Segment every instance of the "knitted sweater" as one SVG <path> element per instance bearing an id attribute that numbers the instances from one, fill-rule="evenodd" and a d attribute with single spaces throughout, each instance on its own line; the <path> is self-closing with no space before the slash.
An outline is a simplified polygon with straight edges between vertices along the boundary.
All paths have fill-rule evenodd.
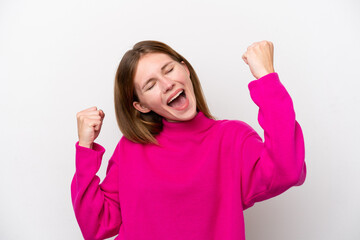
<path id="1" fill-rule="evenodd" d="M 305 181 L 306 173 L 304 142 L 301 127 L 295 119 L 295 114 L 291 98 L 280 81 L 277 73 L 271 73 L 249 83 L 250 96 L 259 108 L 258 122 L 264 130 L 264 140 L 247 124 L 238 120 L 217 120 L 209 119 L 200 111 L 192 120 L 181 122 L 169 122 L 163 118 L 163 130 L 155 137 L 161 145 L 135 143 L 122 136 L 109 161 L 105 179 L 101 182 L 96 174 L 100 167 L 105 149 L 95 142 L 92 149 L 80 146 L 76 142 L 76 171 L 71 184 L 72 201 L 76 218 L 85 239 L 104 239 L 118 234 L 116 240 L 245 240 L 243 211 L 258 202 L 277 196 L 293 186 L 299 186 Z"/>

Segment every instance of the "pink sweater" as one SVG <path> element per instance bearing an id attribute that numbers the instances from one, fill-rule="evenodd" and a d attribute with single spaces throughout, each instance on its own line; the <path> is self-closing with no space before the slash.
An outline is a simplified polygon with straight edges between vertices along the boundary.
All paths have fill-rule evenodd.
<path id="1" fill-rule="evenodd" d="M 245 239 L 243 210 L 249 208 L 256 202 L 271 198 L 282 193 L 293 186 L 299 186 L 305 181 L 306 167 L 304 160 L 304 141 L 301 128 L 296 120 L 291 98 L 279 79 L 277 73 L 271 73 L 248 84 L 251 97 L 259 109 L 258 121 L 264 132 L 265 141 L 247 124 L 238 120 L 211 120 L 200 111 L 192 120 L 185 122 L 168 122 L 163 119 L 163 131 L 156 137 L 162 146 L 137 144 L 122 136 L 116 147 L 107 167 L 107 174 L 102 183 L 96 173 L 100 167 L 105 150 L 101 145 L 94 143 L 93 149 L 82 147 L 76 143 L 76 171 L 71 184 L 72 201 L 77 221 L 85 239 L 102 239 L 117 235 L 117 240 L 234 240 Z"/>

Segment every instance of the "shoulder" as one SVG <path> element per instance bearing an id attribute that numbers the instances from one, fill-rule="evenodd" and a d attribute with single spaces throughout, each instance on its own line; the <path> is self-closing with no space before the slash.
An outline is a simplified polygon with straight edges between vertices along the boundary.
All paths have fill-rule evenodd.
<path id="1" fill-rule="evenodd" d="M 124 159 L 131 158 L 132 155 L 136 155 L 139 151 L 140 144 L 138 143 L 133 142 L 124 136 L 121 136 L 121 137 L 118 142 L 115 149 L 114 154 L 117 158 L 118 159 L 123 161 Z"/>
<path id="2" fill-rule="evenodd" d="M 124 136 L 122 136 L 119 141 L 117 147 L 118 148 L 121 150 L 131 151 L 132 150 L 146 147 L 154 145 L 155 144 L 146 144 L 135 142 L 131 140 Z"/>
<path id="3" fill-rule="evenodd" d="M 227 151 L 232 151 L 241 148 L 246 140 L 249 136 L 257 134 L 251 126 L 245 122 L 240 120 L 233 120 L 225 119 L 223 120 L 217 120 L 212 128 L 211 133 L 208 135 L 210 140 L 215 142 L 219 144 L 219 146 Z"/>
<path id="4" fill-rule="evenodd" d="M 222 139 L 227 139 L 227 141 L 236 142 L 243 142 L 247 137 L 248 136 L 253 134 L 257 134 L 255 130 L 248 124 L 243 121 L 239 120 L 233 120 L 226 119 L 222 120 L 216 120 L 216 121 L 213 128 L 213 133 L 218 137 Z"/>
<path id="5" fill-rule="evenodd" d="M 225 119 L 223 120 L 216 120 L 216 124 L 220 130 L 225 131 L 234 132 L 238 134 L 241 133 L 243 134 L 247 134 L 255 131 L 250 125 L 243 121 L 239 120 L 231 120 Z"/>
<path id="6" fill-rule="evenodd" d="M 124 152 L 124 149 L 128 149 L 132 142 L 124 136 L 121 136 L 116 146 L 114 151 L 114 155 L 118 155 Z"/>
<path id="7" fill-rule="evenodd" d="M 122 136 L 119 141 L 117 145 L 117 148 L 121 148 L 128 147 L 136 145 L 138 145 L 138 143 L 136 143 L 130 140 L 124 136 Z"/>

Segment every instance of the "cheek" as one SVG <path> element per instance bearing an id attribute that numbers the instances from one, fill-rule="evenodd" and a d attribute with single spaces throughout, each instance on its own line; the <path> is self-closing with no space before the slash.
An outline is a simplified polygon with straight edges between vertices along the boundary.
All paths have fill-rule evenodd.
<path id="1" fill-rule="evenodd" d="M 149 96 L 147 96 L 147 101 L 148 105 L 155 109 L 161 105 L 162 101 L 161 100 L 161 96 L 160 98 L 159 94 L 153 93 L 154 94 L 149 94 Z"/>
<path id="2" fill-rule="evenodd" d="M 180 78 L 184 80 L 182 81 L 187 84 L 192 85 L 191 79 L 190 78 L 186 71 L 185 70 L 182 74 L 182 78 Z"/>

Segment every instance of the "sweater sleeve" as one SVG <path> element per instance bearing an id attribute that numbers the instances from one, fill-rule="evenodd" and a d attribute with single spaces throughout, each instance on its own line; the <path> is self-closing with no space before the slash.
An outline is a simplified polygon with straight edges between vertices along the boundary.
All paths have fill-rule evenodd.
<path id="1" fill-rule="evenodd" d="M 100 167 L 103 155 L 106 150 L 100 145 L 94 142 L 92 149 L 80 146 L 76 141 L 76 158 L 75 160 L 76 170 L 71 183 L 71 192 L 72 202 L 76 218 L 82 232 L 84 239 L 103 239 L 111 237 L 118 233 L 122 222 L 118 192 L 118 165 L 117 161 L 118 157 L 118 144 L 112 156 L 109 161 L 106 173 L 106 176 L 101 184 L 99 184 L 100 180 L 96 174 Z"/>
<path id="2" fill-rule="evenodd" d="M 243 209 L 249 208 L 256 202 L 262 201 L 271 198 L 280 194 L 293 186 L 298 186 L 304 183 L 306 175 L 306 171 L 304 141 L 302 131 L 300 125 L 295 119 L 295 114 L 292 99 L 280 81 L 277 73 L 273 72 L 249 83 L 250 96 L 255 103 L 259 108 L 258 121 L 264 132 L 264 142 L 258 134 L 251 128 L 249 132 L 244 139 L 242 149 L 241 184 L 241 190 Z"/>

